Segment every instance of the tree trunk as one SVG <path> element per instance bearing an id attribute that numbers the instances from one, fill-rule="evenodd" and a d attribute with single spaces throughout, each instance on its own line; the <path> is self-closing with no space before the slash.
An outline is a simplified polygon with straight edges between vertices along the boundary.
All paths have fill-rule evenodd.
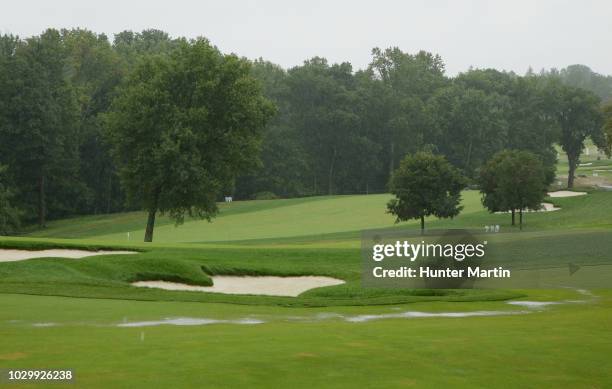
<path id="1" fill-rule="evenodd" d="M 515 210 L 513 209 L 511 210 L 512 220 L 512 226 L 515 226 Z"/>
<path id="2" fill-rule="evenodd" d="M 152 242 L 153 238 L 153 233 L 156 215 L 157 209 L 153 209 L 155 210 L 149 210 L 147 224 L 145 233 L 144 242 Z"/>
<path id="3" fill-rule="evenodd" d="M 38 208 L 39 226 L 42 228 L 46 227 L 46 209 L 45 186 L 45 178 L 43 174 L 39 178 L 39 189 Z"/>
<path id="4" fill-rule="evenodd" d="M 519 224 L 520 230 L 522 230 L 523 218 L 523 212 L 522 207 L 519 211 Z"/>
<path id="5" fill-rule="evenodd" d="M 568 161 L 569 167 L 568 176 L 567 187 L 569 188 L 573 188 L 574 184 L 575 173 L 578 162 L 578 160 L 579 159 L 571 157 L 568 153 Z"/>
<path id="6" fill-rule="evenodd" d="M 424 215 L 422 215 L 420 216 L 421 226 L 421 235 L 424 235 L 425 224 L 424 219 Z"/>

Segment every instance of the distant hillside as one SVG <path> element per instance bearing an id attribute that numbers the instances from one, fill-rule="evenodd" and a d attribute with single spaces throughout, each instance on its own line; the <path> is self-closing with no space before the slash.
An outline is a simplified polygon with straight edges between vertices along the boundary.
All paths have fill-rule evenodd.
<path id="1" fill-rule="evenodd" d="M 600 97 L 604 101 L 609 101 L 612 97 L 612 76 L 608 75 L 603 75 L 595 72 L 590 68 L 588 66 L 580 64 L 574 64 L 560 70 L 555 68 L 543 71 L 544 74 L 553 76 L 557 76 L 561 78 L 562 82 L 570 86 L 583 88 L 591 91 Z"/>

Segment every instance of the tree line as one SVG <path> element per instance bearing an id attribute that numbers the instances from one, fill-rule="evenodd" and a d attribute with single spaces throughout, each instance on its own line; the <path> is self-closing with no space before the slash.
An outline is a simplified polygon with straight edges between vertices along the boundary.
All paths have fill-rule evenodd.
<path id="1" fill-rule="evenodd" d="M 558 157 L 554 145 L 560 143 L 570 162 L 569 187 L 587 137 L 603 150 L 610 150 L 612 109 L 600 107 L 611 95 L 610 79 L 581 66 L 520 75 L 489 69 L 471 69 L 452 78 L 446 75 L 442 58 L 429 52 L 406 53 L 397 48 L 373 49 L 370 66 L 356 71 L 349 63 L 331 64 L 318 56 L 288 70 L 262 59 L 251 61 L 221 52 L 204 39 L 173 38 L 162 31 L 120 32 L 111 42 L 107 36 L 82 29 L 50 30 L 26 39 L 10 35 L 0 35 L 0 232 L 13 232 L 18 224 L 45 224 L 47 220 L 78 214 L 95 214 L 147 208 L 154 223 L 155 210 L 172 214 L 180 222 L 186 213 L 206 218 L 215 214 L 215 201 L 227 194 L 241 199 L 386 192 L 391 176 L 406 155 L 424 151 L 443 156 L 472 183 L 476 183 L 482 166 L 497 152 L 507 149 L 530 151 L 551 169 Z"/>

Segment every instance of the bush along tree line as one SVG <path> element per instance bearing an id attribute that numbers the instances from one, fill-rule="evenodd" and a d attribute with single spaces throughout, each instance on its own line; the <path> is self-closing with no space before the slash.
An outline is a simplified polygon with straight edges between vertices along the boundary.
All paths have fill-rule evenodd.
<path id="1" fill-rule="evenodd" d="M 494 154 L 504 149 L 531 151 L 548 170 L 556 160 L 555 144 L 561 144 L 574 172 L 587 137 L 603 149 L 610 150 L 612 109 L 600 107 L 612 94 L 612 80 L 580 65 L 520 75 L 490 69 L 469 71 L 448 78 L 441 57 L 427 52 L 406 53 L 397 48 L 373 49 L 370 65 L 357 71 L 348 63 L 332 64 L 318 56 L 288 70 L 262 59 L 251 61 L 221 52 L 204 39 L 173 38 L 160 30 L 118 32 L 112 41 L 106 36 L 82 29 L 50 30 L 26 39 L 0 34 L 0 224 L 3 233 L 14 232 L 19 224 L 45 226 L 47 220 L 78 214 L 97 214 L 139 209 L 148 210 L 151 234 L 157 212 L 168 213 L 180 223 L 185 215 L 212 217 L 216 211 L 215 202 L 227 194 L 239 199 L 384 192 L 405 155 L 423 152 L 443 157 L 471 183 L 478 182 L 481 168 Z M 570 173 L 567 186 L 574 184 Z"/>

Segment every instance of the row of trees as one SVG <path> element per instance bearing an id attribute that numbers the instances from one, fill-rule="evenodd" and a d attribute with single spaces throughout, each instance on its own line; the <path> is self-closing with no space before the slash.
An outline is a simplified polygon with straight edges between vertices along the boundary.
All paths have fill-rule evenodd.
<path id="1" fill-rule="evenodd" d="M 6 165 L 3 185 L 10 188 L 13 195 L 12 202 L 27 223 L 36 219 L 42 227 L 48 217 L 55 218 L 71 214 L 111 212 L 123 209 L 125 202 L 108 149 L 103 140 L 102 114 L 108 110 L 117 88 L 130 70 L 135 57 L 144 51 L 153 52 L 159 51 L 154 42 L 171 41 L 164 33 L 153 31 L 136 34 L 127 32 L 117 35 L 114 45 L 110 44 L 106 36 L 83 30 L 49 30 L 38 36 L 23 39 L 10 35 L 0 36 L 0 165 Z"/>
<path id="2" fill-rule="evenodd" d="M 387 211 L 396 216 L 396 222 L 419 219 L 422 233 L 425 229 L 425 217 L 432 216 L 439 218 L 453 218 L 461 212 L 461 192 L 468 181 L 461 171 L 450 164 L 445 157 L 426 152 L 419 152 L 408 156 L 402 160 L 400 166 L 392 175 L 390 182 L 390 192 L 395 196 L 387 205 Z M 522 230 L 524 210 L 540 210 L 548 189 L 554 177 L 554 171 L 543 162 L 542 158 L 529 151 L 519 150 L 503 150 L 498 152 L 482 167 L 476 180 L 482 194 L 482 204 L 491 212 L 510 212 L 512 219 L 512 226 L 516 224 L 515 213 L 519 212 L 519 225 Z"/>
<path id="3" fill-rule="evenodd" d="M 479 168 L 495 153 L 504 149 L 527 150 L 541 157 L 546 165 L 552 166 L 558 157 L 554 144 L 561 145 L 570 162 L 569 186 L 573 186 L 573 178 L 586 139 L 591 138 L 601 149 L 610 143 L 602 131 L 602 98 L 589 90 L 564 84 L 575 80 L 567 75 L 574 74 L 575 70 L 528 73 L 524 76 L 492 70 L 471 70 L 454 78 L 444 76 L 444 65 L 440 57 L 424 52 L 412 55 L 394 48 L 385 50 L 374 49 L 372 62 L 367 69 L 354 72 L 349 63 L 329 65 L 324 58 L 315 58 L 287 71 L 262 60 L 254 62 L 254 74 L 263 82 L 266 94 L 279 108 L 279 112 L 265 132 L 263 166 L 255 173 L 236 182 L 236 191 L 242 198 L 264 191 L 270 191 L 282 196 L 378 192 L 386 190 L 391 174 L 405 155 L 423 150 L 444 155 L 470 179 L 475 179 Z"/>
<path id="4" fill-rule="evenodd" d="M 441 57 L 425 52 L 407 54 L 396 48 L 374 49 L 368 69 L 354 71 L 349 63 L 330 64 L 323 58 L 313 58 L 289 70 L 260 59 L 253 62 L 220 52 L 204 40 L 173 39 L 162 31 L 120 32 L 111 43 L 105 35 L 79 30 L 50 30 L 29 39 L 0 35 L 0 230 L 11 231 L 19 220 L 44 226 L 48 218 L 146 208 L 152 225 L 157 211 L 168 212 L 180 221 L 185 213 L 206 217 L 214 214 L 214 201 L 224 194 L 248 199 L 264 193 L 286 197 L 322 194 L 385 192 L 391 175 L 405 155 L 425 150 L 443 156 L 470 181 L 475 182 L 481 166 L 495 153 L 504 149 L 529 150 L 550 167 L 557 157 L 553 144 L 559 142 L 569 157 L 571 173 L 577 167 L 585 139 L 590 137 L 603 149 L 612 136 L 611 125 L 603 126 L 599 100 L 610 95 L 604 90 L 589 91 L 571 86 L 573 70 L 529 73 L 523 77 L 494 70 L 471 70 L 452 78 L 446 77 Z"/>

